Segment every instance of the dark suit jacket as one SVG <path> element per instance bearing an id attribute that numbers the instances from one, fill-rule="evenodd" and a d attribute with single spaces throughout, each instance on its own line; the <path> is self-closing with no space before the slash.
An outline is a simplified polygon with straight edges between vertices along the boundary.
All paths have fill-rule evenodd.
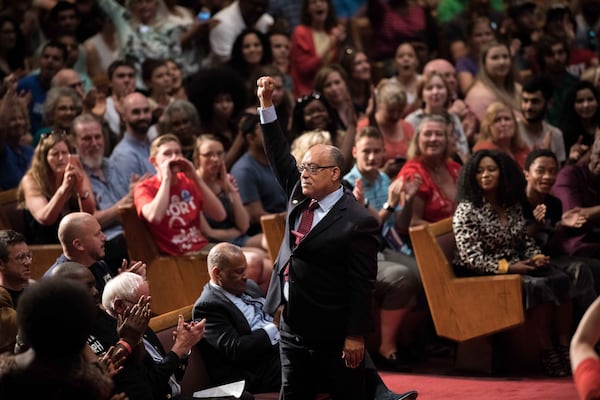
<path id="1" fill-rule="evenodd" d="M 193 309 L 193 320 L 206 319 L 206 327 L 204 336 L 199 345 L 207 364 L 207 368 L 213 384 L 222 384 L 242 379 L 246 379 L 246 390 L 252 393 L 279 391 L 281 377 L 278 345 L 272 345 L 269 337 L 263 329 L 252 331 L 250 326 L 243 314 L 220 290 L 214 288 L 210 284 L 206 284 Z M 248 280 L 245 293 L 254 298 L 264 297 L 255 281 Z"/>
<path id="2" fill-rule="evenodd" d="M 312 346 L 328 346 L 334 343 L 342 345 L 346 336 L 365 336 L 372 329 L 371 306 L 377 268 L 378 230 L 377 220 L 362 206 L 358 203 L 350 192 L 345 190 L 343 196 L 326 215 L 306 236 L 297 247 L 293 246 L 294 237 L 290 232 L 300 212 L 310 199 L 303 195 L 299 182 L 300 176 L 294 159 L 289 152 L 289 146 L 276 120 L 272 123 L 262 125 L 264 147 L 272 168 L 289 198 L 285 235 L 275 264 L 265 307 L 266 312 L 273 313 L 279 305 L 285 302 L 282 291 L 284 266 L 289 263 L 289 302 L 285 303 L 284 318 L 286 323 L 293 332 L 302 336 L 306 343 Z"/>

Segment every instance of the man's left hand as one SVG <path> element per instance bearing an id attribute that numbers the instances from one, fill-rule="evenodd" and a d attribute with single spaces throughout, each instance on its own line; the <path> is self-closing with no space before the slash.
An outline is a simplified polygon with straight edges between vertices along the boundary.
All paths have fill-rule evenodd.
<path id="1" fill-rule="evenodd" d="M 343 352 L 342 357 L 344 359 L 346 367 L 351 368 L 356 368 L 360 365 L 364 358 L 364 338 L 356 336 L 350 336 L 345 339 Z"/>

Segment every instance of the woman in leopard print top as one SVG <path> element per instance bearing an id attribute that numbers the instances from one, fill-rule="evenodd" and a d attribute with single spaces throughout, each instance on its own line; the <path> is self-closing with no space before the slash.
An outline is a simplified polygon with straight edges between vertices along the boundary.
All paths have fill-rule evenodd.
<path id="1" fill-rule="evenodd" d="M 538 334 L 542 352 L 542 367 L 549 376 L 565 376 L 570 373 L 568 351 L 570 336 L 573 285 L 569 276 L 549 263 L 549 258 L 543 255 L 533 239 L 527 235 L 526 224 L 522 209 L 525 199 L 525 179 L 519 166 L 507 154 L 492 150 L 483 150 L 474 154 L 463 168 L 458 183 L 458 205 L 453 218 L 453 228 L 457 248 L 455 263 L 458 274 L 502 274 L 511 273 L 520 274 L 522 278 L 524 306 L 531 318 L 554 319 L 552 330 L 539 323 Z M 552 342 L 554 337 L 558 339 L 557 343 Z"/>

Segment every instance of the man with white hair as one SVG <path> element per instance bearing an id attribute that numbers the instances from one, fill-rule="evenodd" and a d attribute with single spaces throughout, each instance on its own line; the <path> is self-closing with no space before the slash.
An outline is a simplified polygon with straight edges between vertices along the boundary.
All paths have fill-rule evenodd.
<path id="1" fill-rule="evenodd" d="M 181 398 L 181 388 L 178 382 L 183 376 L 188 355 L 204 334 L 205 320 L 186 323 L 180 314 L 175 334 L 175 342 L 169 352 L 165 352 L 158 338 L 150 328 L 146 329 L 142 341 L 145 353 L 140 364 L 135 366 L 127 365 L 124 371 L 115 377 L 116 388 L 118 392 L 124 391 L 130 400 L 145 400 L 150 399 Z M 112 317 L 112 329 L 107 329 L 103 332 L 94 332 L 94 336 L 101 342 L 104 348 L 108 348 L 120 341 L 116 332 L 117 321 L 127 315 L 133 305 L 148 307 L 149 287 L 147 281 L 142 277 L 134 273 L 124 272 L 107 283 L 102 298 L 102 303 L 107 312 Z M 126 373 L 127 379 L 119 376 Z M 132 351 L 138 346 L 133 346 Z"/>

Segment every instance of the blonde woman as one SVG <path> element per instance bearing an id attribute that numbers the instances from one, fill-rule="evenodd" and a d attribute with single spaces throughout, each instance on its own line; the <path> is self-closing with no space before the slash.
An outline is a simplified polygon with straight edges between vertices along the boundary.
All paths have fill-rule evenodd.
<path id="1" fill-rule="evenodd" d="M 484 149 L 490 149 L 502 151 L 507 154 L 518 163 L 521 168 L 524 168 L 526 158 L 530 151 L 520 138 L 516 120 L 514 113 L 511 108 L 507 104 L 499 102 L 494 102 L 488 107 L 483 119 L 480 134 L 478 140 L 473 149 L 474 152 Z"/>
<path id="2" fill-rule="evenodd" d="M 479 59 L 479 70 L 476 81 L 466 95 L 465 102 L 481 122 L 488 106 L 492 103 L 498 101 L 505 103 L 515 110 L 519 110 L 519 98 L 521 90 L 521 86 L 516 81 L 516 75 L 509 47 L 505 44 L 502 44 L 494 41 L 484 45 L 481 51 Z"/>

